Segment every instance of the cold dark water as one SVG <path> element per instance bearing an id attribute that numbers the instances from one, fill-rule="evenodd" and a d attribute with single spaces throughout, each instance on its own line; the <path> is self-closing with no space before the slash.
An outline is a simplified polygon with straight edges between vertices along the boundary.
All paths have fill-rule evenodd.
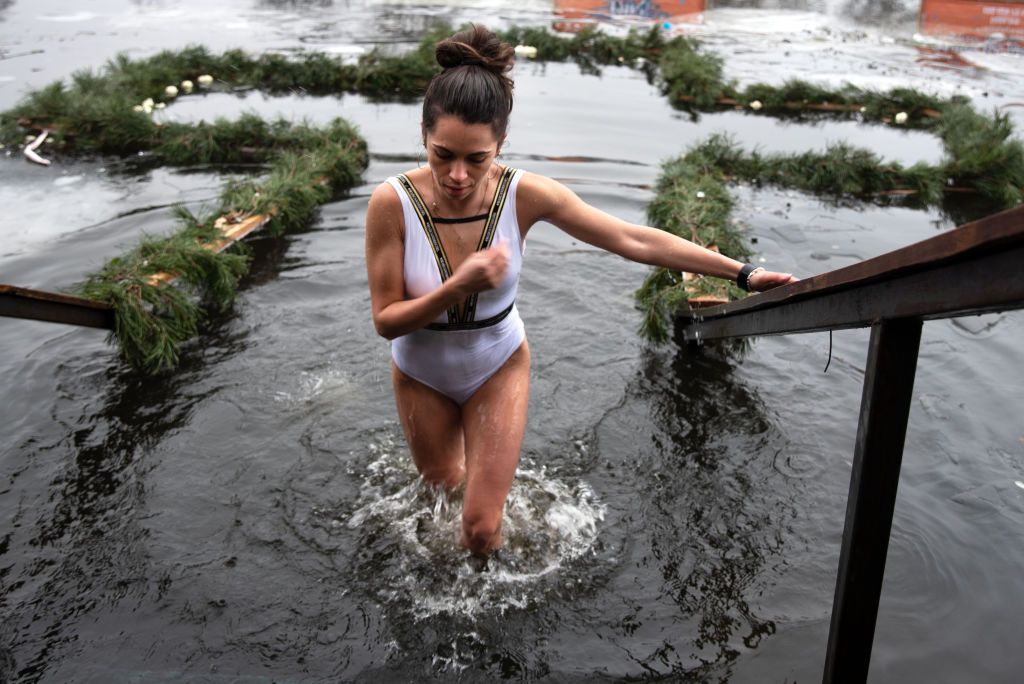
<path id="1" fill-rule="evenodd" d="M 371 328 L 362 253 L 365 203 L 373 187 L 389 175 L 420 163 L 415 105 L 377 104 L 358 97 L 267 99 L 255 94 L 182 99 L 163 115 L 189 121 L 247 110 L 323 122 L 339 113 L 359 125 L 374 156 L 363 185 L 325 206 L 309 230 L 277 239 L 255 238 L 255 264 L 233 312 L 208 324 L 175 373 L 154 381 L 123 368 L 99 332 L 0 318 L 3 441 L 0 447 L 0 678 L 18 682 L 585 681 L 805 682 L 821 679 L 868 337 L 866 330 L 835 333 L 830 366 L 827 334 L 759 339 L 742 355 L 711 344 L 695 350 L 648 346 L 637 337 L 632 295 L 646 271 L 540 226 L 530 236 L 520 298 L 534 359 L 529 426 L 519 474 L 506 510 L 506 546 L 481 571 L 456 545 L 459 503 L 420 487 L 403 445 L 391 398 L 387 344 Z M 1019 312 L 926 324 L 870 674 L 875 682 L 1017 682 L 1024 663 L 1019 646 L 1024 606 L 1024 374 L 1020 366 L 1024 320 Z M 379 41 L 403 50 L 432 19 L 544 24 L 549 6 L 494 3 L 482 9 L 354 2 L 108 2 L 0 3 L 0 103 L 5 110 L 27 91 L 125 50 L 140 56 L 190 43 L 275 50 L 310 48 L 352 54 Z M 732 112 L 693 120 L 671 109 L 640 76 L 621 69 L 583 77 L 573 65 L 517 66 L 517 104 L 504 162 L 564 179 L 593 204 L 640 222 L 661 162 L 717 130 L 768 150 L 803 150 L 844 138 L 902 162 L 939 160 L 942 148 L 931 136 L 844 124 L 794 125 Z M 211 201 L 223 180 L 216 169 L 151 169 L 138 160 L 80 159 L 37 168 L 15 152 L 0 160 L 3 207 L 0 282 L 47 289 L 66 287 L 146 232 L 170 229 L 170 205 Z M 900 84 L 969 95 L 990 107 L 1024 101 L 1024 63 L 1015 57 L 972 53 L 979 69 L 941 70 L 919 60 L 911 26 L 844 25 L 836 8 L 813 6 L 791 11 L 727 9 L 711 12 L 697 32 L 725 58 L 726 72 L 743 81 L 801 77 L 879 87 Z M 894 249 L 950 228 L 973 208 L 838 207 L 798 193 L 739 187 L 737 216 L 770 266 L 808 276 Z"/>

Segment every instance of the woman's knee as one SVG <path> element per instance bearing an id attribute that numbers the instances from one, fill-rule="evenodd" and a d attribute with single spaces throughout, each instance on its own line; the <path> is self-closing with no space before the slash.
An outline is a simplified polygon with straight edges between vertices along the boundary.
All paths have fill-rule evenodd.
<path id="1" fill-rule="evenodd" d="M 486 553 L 502 545 L 501 528 L 501 518 L 494 519 L 490 517 L 478 515 L 464 515 L 462 527 L 462 544 L 471 551 L 478 553 Z"/>

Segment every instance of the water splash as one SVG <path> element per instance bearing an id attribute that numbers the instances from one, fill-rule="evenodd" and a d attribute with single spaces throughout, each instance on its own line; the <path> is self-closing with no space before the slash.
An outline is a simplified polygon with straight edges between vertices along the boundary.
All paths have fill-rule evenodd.
<path id="1" fill-rule="evenodd" d="M 273 386 L 280 388 L 274 390 L 272 396 L 274 401 L 292 404 L 301 404 L 315 401 L 322 401 L 321 395 L 326 395 L 326 400 L 334 400 L 352 393 L 356 385 L 348 372 L 335 368 L 330 368 L 325 370 L 309 371 L 303 370 L 297 374 L 291 373 L 283 378 L 274 378 Z"/>
<path id="2" fill-rule="evenodd" d="M 571 484 L 549 476 L 545 471 L 520 468 L 507 499 L 503 527 L 504 546 L 485 558 L 474 556 L 458 544 L 461 534 L 462 492 L 449 493 L 421 482 L 406 453 L 385 451 L 369 466 L 369 475 L 362 488 L 359 506 L 346 522 L 349 528 L 360 529 L 367 548 L 358 575 L 373 578 L 378 599 L 384 604 L 403 607 L 417 619 L 440 615 L 472 617 L 485 613 L 500 614 L 512 608 L 526 608 L 553 587 L 563 590 L 575 581 L 560 571 L 592 550 L 606 507 L 595 501 L 594 491 L 584 482 Z"/>

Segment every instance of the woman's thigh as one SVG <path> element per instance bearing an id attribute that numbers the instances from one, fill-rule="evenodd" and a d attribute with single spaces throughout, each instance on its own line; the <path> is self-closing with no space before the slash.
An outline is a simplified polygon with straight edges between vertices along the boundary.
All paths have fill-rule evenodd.
<path id="1" fill-rule="evenodd" d="M 392 363 L 392 378 L 398 415 L 414 462 L 421 475 L 426 481 L 453 489 L 461 484 L 465 474 L 465 451 L 460 407 L 453 400 L 430 387 L 406 375 Z"/>
<path id="2" fill-rule="evenodd" d="M 526 425 L 529 391 L 530 353 L 526 340 L 505 364 L 462 406 L 462 420 L 465 437 L 466 471 L 466 490 L 464 504 L 464 517 L 482 516 L 499 524 L 507 495 L 511 487 L 518 462 Z"/>

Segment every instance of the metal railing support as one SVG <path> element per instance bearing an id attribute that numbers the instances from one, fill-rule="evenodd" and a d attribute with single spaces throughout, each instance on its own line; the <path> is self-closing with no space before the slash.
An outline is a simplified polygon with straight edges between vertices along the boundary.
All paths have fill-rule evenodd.
<path id="1" fill-rule="evenodd" d="M 0 284 L 0 316 L 20 318 L 98 328 L 113 329 L 115 325 L 115 313 L 109 306 L 89 299 L 62 294 Z"/>
<path id="2" fill-rule="evenodd" d="M 921 319 L 894 319 L 876 323 L 872 328 L 847 506 L 823 681 L 827 683 L 866 682 L 884 572 L 916 369 L 922 326 Z"/>
<path id="3" fill-rule="evenodd" d="M 826 684 L 867 681 L 918 355 L 923 321 L 994 312 L 1024 309 L 1024 280 L 1020 264 L 1024 263 L 1024 206 L 1019 206 L 900 249 L 746 299 L 680 316 L 675 333 L 685 340 L 828 331 L 872 327 L 823 679 Z"/>

